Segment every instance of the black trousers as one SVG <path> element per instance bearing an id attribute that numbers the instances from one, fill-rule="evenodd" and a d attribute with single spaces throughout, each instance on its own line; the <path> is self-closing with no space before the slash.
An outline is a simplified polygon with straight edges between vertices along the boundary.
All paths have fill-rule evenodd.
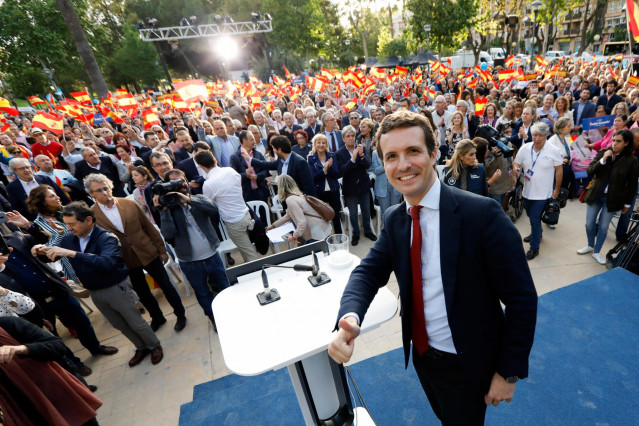
<path id="1" fill-rule="evenodd" d="M 476 391 L 466 377 L 458 355 L 445 353 L 431 348 L 420 357 L 413 347 L 413 361 L 416 371 L 433 411 L 444 426 L 453 425 L 484 425 L 486 406 L 484 399 L 484 395 Z"/>
<path id="2" fill-rule="evenodd" d="M 160 321 L 164 316 L 157 301 L 151 292 L 145 278 L 144 269 L 155 280 L 173 309 L 175 314 L 179 318 L 185 316 L 185 309 L 182 303 L 179 295 L 171 283 L 160 257 L 158 255 L 154 260 L 144 267 L 129 268 L 129 276 L 134 290 L 139 297 L 140 301 L 149 312 L 152 320 Z"/>
<path id="3" fill-rule="evenodd" d="M 340 195 L 339 191 L 325 191 L 318 193 L 318 198 L 323 201 L 329 204 L 333 209 L 335 211 L 335 215 L 332 221 L 334 228 L 335 234 L 342 234 L 341 219 L 341 208 Z"/>

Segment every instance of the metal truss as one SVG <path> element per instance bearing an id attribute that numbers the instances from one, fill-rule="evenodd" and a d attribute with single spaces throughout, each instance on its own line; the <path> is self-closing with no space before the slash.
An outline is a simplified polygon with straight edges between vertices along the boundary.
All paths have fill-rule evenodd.
<path id="1" fill-rule="evenodd" d="M 139 30 L 140 36 L 143 41 L 149 42 L 175 40 L 208 37 L 217 37 L 227 35 L 236 35 L 272 32 L 272 24 L 270 20 L 256 21 L 214 24 L 182 26 L 159 28 L 147 28 Z"/>

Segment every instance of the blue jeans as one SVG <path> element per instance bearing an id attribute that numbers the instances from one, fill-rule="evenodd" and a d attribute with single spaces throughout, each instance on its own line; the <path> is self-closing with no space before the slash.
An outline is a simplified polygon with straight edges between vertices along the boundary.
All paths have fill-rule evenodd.
<path id="1" fill-rule="evenodd" d="M 624 238 L 627 233 L 630 221 L 630 218 L 633 212 L 634 206 L 636 201 L 637 195 L 635 196 L 630 204 L 631 206 L 627 213 L 621 214 L 617 224 L 616 231 L 616 236 L 618 240 Z"/>
<path id="2" fill-rule="evenodd" d="M 531 229 L 530 250 L 539 250 L 540 242 L 542 235 L 541 217 L 547 200 L 534 200 L 524 199 L 524 207 L 529 218 Z"/>
<path id="3" fill-rule="evenodd" d="M 491 198 L 496 200 L 499 204 L 499 205 L 503 207 L 503 204 L 505 200 L 506 194 L 507 193 L 499 194 L 494 194 L 490 193 L 487 195 Z"/>
<path id="4" fill-rule="evenodd" d="M 361 210 L 365 235 L 367 233 L 372 233 L 370 222 L 371 217 L 370 212 L 370 190 L 360 192 L 357 197 L 345 197 L 345 202 L 350 214 L 350 222 L 351 224 L 353 237 L 360 237 L 360 230 L 358 222 L 358 203 Z"/>
<path id="5" fill-rule="evenodd" d="M 592 204 L 593 205 L 587 204 L 586 225 L 585 224 L 588 242 L 588 246 L 594 247 L 594 253 L 599 253 L 607 236 L 609 225 L 615 213 L 616 212 L 609 212 L 606 205 L 607 197 L 603 196 Z"/>
<path id="6" fill-rule="evenodd" d="M 213 316 L 211 304 L 213 300 L 213 293 L 209 284 L 210 281 L 220 291 L 230 286 L 225 270 L 223 261 L 217 252 L 213 256 L 201 261 L 194 261 L 190 262 L 180 261 L 180 266 L 194 291 L 196 297 L 206 316 L 212 318 Z"/>

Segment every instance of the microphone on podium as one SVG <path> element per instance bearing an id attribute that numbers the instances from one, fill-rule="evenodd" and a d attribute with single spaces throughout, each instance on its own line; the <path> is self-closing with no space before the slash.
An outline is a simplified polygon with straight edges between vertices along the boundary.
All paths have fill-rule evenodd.
<path id="1" fill-rule="evenodd" d="M 320 271 L 317 256 L 315 252 L 312 252 L 313 258 L 313 265 L 307 265 L 297 264 L 292 266 L 268 264 L 263 264 L 261 272 L 262 280 L 265 291 L 257 294 L 257 298 L 261 306 L 269 304 L 281 299 L 279 292 L 274 288 L 270 288 L 265 268 L 281 268 L 292 269 L 296 271 L 307 271 L 313 273 L 307 278 L 313 287 L 317 287 L 329 283 L 331 280 L 326 273 Z"/>

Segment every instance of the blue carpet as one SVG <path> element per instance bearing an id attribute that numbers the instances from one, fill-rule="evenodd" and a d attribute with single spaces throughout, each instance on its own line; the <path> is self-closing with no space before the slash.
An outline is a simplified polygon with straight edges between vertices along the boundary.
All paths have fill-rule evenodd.
<path id="1" fill-rule="evenodd" d="M 615 269 L 540 297 L 535 342 L 530 359 L 530 377 L 519 384 L 512 403 L 488 408 L 486 423 L 492 425 L 639 425 L 639 277 L 622 269 Z M 229 376 L 196 386 L 193 401 L 181 406 L 180 425 L 300 425 L 304 423 L 287 370 L 283 369 L 254 377 Z M 353 365 L 351 369 L 372 416 L 378 425 L 421 425 L 438 423 L 428 404 L 412 366 L 404 371 L 402 349 L 397 349 Z"/>

